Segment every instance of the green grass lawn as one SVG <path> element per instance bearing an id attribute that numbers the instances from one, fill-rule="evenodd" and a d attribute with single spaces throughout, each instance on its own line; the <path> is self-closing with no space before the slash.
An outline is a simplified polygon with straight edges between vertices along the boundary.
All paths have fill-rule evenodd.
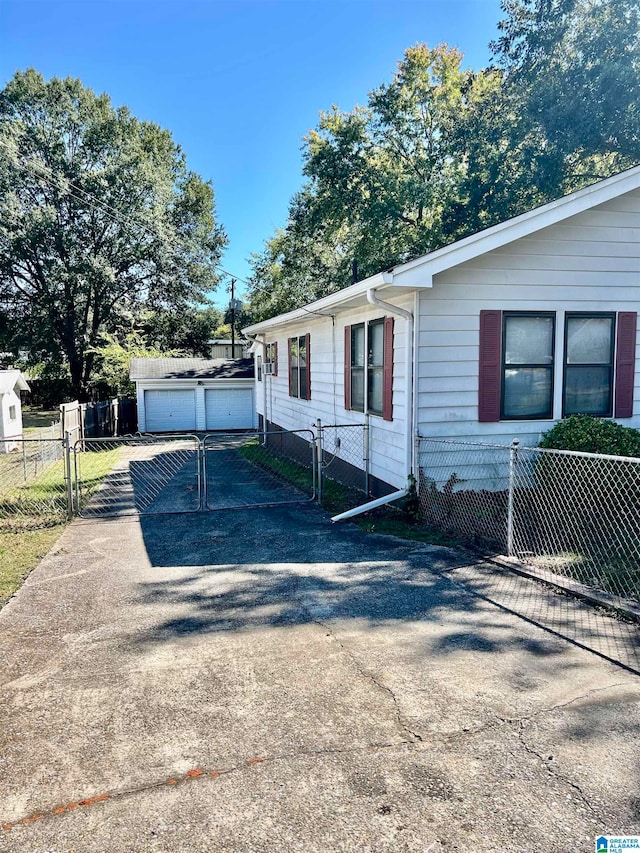
<path id="1" fill-rule="evenodd" d="M 30 431 L 38 430 L 44 427 L 50 427 L 52 422 L 60 422 L 60 412 L 59 408 L 49 409 L 43 409 L 31 407 L 22 407 L 23 432 L 28 436 Z"/>
<path id="2" fill-rule="evenodd" d="M 52 463 L 30 483 L 6 488 L 0 482 L 0 607 L 6 602 L 54 544 L 66 525 L 67 510 L 66 487 L 64 476 L 64 459 Z M 83 455 L 86 463 L 83 467 L 82 500 L 87 501 L 113 467 L 119 456 L 119 448 Z"/>
<path id="3" fill-rule="evenodd" d="M 55 543 L 64 529 L 63 523 L 45 529 L 0 533 L 0 608 L 4 605 Z"/>

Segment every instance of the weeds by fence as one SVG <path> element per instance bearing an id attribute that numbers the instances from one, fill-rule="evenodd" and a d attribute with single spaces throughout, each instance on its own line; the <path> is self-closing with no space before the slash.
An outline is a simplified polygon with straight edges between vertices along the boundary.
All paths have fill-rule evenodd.
<path id="1" fill-rule="evenodd" d="M 640 600 L 640 460 L 567 451 L 520 447 L 518 442 L 505 446 L 422 438 L 418 442 L 418 489 L 420 508 L 426 522 L 471 544 L 516 557 L 533 567 L 627 599 Z"/>

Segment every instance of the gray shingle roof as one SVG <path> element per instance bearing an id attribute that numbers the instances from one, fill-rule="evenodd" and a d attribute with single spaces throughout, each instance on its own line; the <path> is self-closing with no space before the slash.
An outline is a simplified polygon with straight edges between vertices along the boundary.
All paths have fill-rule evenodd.
<path id="1" fill-rule="evenodd" d="M 130 366 L 130 380 L 159 379 L 252 379 L 254 375 L 254 366 L 253 359 L 249 358 L 232 360 L 218 359 L 186 358 L 170 358 L 132 358 Z"/>

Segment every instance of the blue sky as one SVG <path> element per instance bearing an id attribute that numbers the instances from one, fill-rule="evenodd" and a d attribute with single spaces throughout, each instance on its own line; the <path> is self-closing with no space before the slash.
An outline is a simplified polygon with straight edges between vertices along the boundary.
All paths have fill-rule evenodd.
<path id="1" fill-rule="evenodd" d="M 184 150 L 190 167 L 214 183 L 218 215 L 230 238 L 222 265 L 244 279 L 250 270 L 247 260 L 276 229 L 285 225 L 289 199 L 302 183 L 301 141 L 305 133 L 317 123 L 319 112 L 336 104 L 343 110 L 365 102 L 369 90 L 390 79 L 405 48 L 417 42 L 456 44 L 465 54 L 465 67 L 480 68 L 489 62 L 489 41 L 497 35 L 497 23 L 502 16 L 498 0 L 281 0 L 234 0 L 230 2 L 182 0 L 0 0 L 0 86 L 18 70 L 33 66 L 45 76 L 74 76 L 98 92 L 107 91 L 115 105 L 127 104 L 135 115 L 167 127 Z M 227 298 L 221 288 L 215 298 L 220 303 Z"/>

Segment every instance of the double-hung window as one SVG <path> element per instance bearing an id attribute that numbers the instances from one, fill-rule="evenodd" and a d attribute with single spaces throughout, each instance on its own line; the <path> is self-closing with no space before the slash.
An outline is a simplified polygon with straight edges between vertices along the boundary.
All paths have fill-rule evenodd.
<path id="1" fill-rule="evenodd" d="M 381 318 L 374 320 L 345 327 L 345 409 L 382 416 L 386 420 L 392 420 L 393 343 L 393 318 Z"/>
<path id="2" fill-rule="evenodd" d="M 555 314 L 551 312 L 532 313 L 526 312 L 505 312 L 503 316 L 501 419 L 547 419 L 553 417 L 553 377 L 555 334 Z"/>
<path id="3" fill-rule="evenodd" d="M 489 309 L 480 312 L 478 417 L 480 422 L 496 422 L 500 420 L 527 420 L 560 417 L 560 410 L 553 411 L 553 390 L 555 331 L 555 312 L 512 312 Z M 562 417 L 580 413 L 606 417 L 633 418 L 637 365 L 636 347 L 637 311 L 603 312 L 570 312 L 565 313 L 563 359 L 555 371 L 558 381 L 562 381 Z"/>
<path id="4" fill-rule="evenodd" d="M 273 342 L 266 345 L 265 356 L 265 373 L 275 376 L 278 376 L 278 346 L 277 342 Z"/>
<path id="5" fill-rule="evenodd" d="M 291 338 L 288 341 L 289 381 L 289 396 L 309 400 L 311 395 L 310 378 L 310 334 Z"/>
<path id="6" fill-rule="evenodd" d="M 586 414 L 609 417 L 613 414 L 615 313 L 585 313 L 567 313 L 565 320 L 564 373 L 563 398 L 563 416 L 574 414 Z"/>

